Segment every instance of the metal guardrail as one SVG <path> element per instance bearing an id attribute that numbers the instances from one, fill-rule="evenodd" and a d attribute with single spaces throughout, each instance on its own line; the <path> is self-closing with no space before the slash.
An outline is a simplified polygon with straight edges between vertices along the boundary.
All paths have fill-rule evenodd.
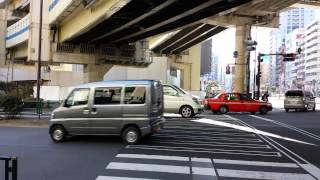
<path id="1" fill-rule="evenodd" d="M 5 180 L 17 180 L 18 174 L 18 166 L 17 157 L 10 157 L 4 156 L 0 156 L 0 161 L 5 161 Z M 11 179 L 9 175 L 11 174 Z"/>

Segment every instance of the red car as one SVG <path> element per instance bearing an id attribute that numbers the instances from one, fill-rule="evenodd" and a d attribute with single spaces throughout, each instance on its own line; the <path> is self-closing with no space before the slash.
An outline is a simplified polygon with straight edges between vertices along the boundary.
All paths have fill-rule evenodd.
<path id="1" fill-rule="evenodd" d="M 257 113 L 255 112 L 259 112 L 262 114 L 266 114 L 269 112 L 267 111 L 272 111 L 272 104 L 264 101 L 255 100 L 251 98 L 246 94 L 236 93 L 222 93 L 215 96 L 217 97 L 205 99 L 203 103 L 207 108 L 211 109 L 213 113 L 218 113 L 224 114 L 228 112 L 249 112 L 253 114 Z"/>

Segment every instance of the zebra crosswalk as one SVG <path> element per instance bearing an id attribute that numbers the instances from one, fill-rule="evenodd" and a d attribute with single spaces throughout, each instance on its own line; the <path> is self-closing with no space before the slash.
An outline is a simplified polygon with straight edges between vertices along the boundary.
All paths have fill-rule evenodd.
<path id="1" fill-rule="evenodd" d="M 188 180 L 245 179 L 249 179 L 310 180 L 316 179 L 301 167 L 302 165 L 290 159 L 252 132 L 246 132 L 236 129 L 214 125 L 201 124 L 190 120 L 178 119 L 172 119 L 167 121 L 163 130 L 159 133 L 154 135 L 148 140 L 143 141 L 140 145 L 129 145 L 122 149 L 109 164 L 106 164 L 105 169 L 101 174 L 96 177 L 96 180 L 174 180 L 179 179 Z M 239 125 L 239 123 L 232 119 L 224 116 L 211 116 L 216 120 L 231 123 L 235 125 Z"/>

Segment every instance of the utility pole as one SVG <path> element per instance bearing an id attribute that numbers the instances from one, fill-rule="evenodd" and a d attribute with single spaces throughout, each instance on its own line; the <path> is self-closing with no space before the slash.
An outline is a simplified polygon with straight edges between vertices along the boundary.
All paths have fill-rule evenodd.
<path id="1" fill-rule="evenodd" d="M 37 74 L 37 92 L 36 96 L 37 100 L 37 109 L 38 119 L 40 119 L 41 114 L 40 110 L 41 106 L 40 98 L 40 93 L 41 69 L 41 60 L 42 42 L 42 27 L 43 9 L 43 0 L 40 0 L 40 13 L 39 30 L 39 40 L 38 53 L 38 57 Z"/>

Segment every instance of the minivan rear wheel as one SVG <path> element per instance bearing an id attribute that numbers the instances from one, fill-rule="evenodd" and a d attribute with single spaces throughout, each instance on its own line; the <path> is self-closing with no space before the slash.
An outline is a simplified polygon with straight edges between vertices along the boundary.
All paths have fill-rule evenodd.
<path id="1" fill-rule="evenodd" d="M 183 118 L 190 118 L 194 116 L 194 112 L 192 107 L 188 106 L 183 106 L 182 108 L 181 106 L 180 113 Z"/>
<path id="2" fill-rule="evenodd" d="M 141 138 L 141 135 L 139 130 L 135 127 L 129 127 L 125 129 L 122 134 L 122 139 L 127 143 L 125 144 L 135 145 L 133 144 L 138 144 Z"/>
<path id="3" fill-rule="evenodd" d="M 55 142 L 61 142 L 65 141 L 65 140 L 67 136 L 67 132 L 63 126 L 60 125 L 56 125 L 52 127 L 50 131 L 50 135 L 51 139 Z"/>

